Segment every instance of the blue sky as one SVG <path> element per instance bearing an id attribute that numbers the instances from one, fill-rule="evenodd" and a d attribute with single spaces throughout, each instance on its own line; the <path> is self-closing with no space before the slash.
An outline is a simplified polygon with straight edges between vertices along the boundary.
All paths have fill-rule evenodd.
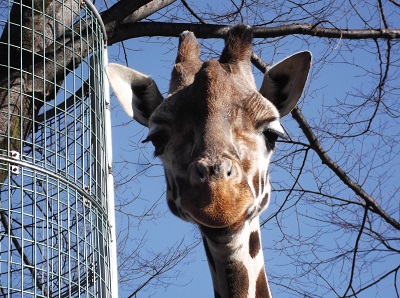
<path id="1" fill-rule="evenodd" d="M 152 158 L 153 150 L 150 145 L 140 144 L 147 134 L 147 129 L 130 120 L 118 106 L 116 100 L 112 98 L 113 146 L 116 180 L 124 182 L 124 177 L 135 177 L 127 184 L 117 187 L 116 194 L 118 200 L 127 200 L 137 196 L 135 202 L 123 208 L 123 212 L 139 215 L 148 210 L 157 202 L 154 212 L 158 215 L 133 223 L 129 231 L 132 248 L 144 237 L 145 242 L 141 248 L 144 254 L 156 254 L 167 250 L 183 240 L 187 246 L 199 240 L 199 234 L 196 227 L 175 217 L 168 211 L 163 194 L 165 186 L 162 168 L 158 159 Z M 369 78 L 364 76 L 365 70 L 352 64 L 372 65 L 377 64 L 375 56 L 367 54 L 364 48 L 350 50 L 346 40 L 317 41 L 305 42 L 288 37 L 275 43 L 279 46 L 277 51 L 265 44 L 257 48 L 267 63 L 275 63 L 289 55 L 301 50 L 310 50 L 313 54 L 314 66 L 304 95 L 300 103 L 303 113 L 313 125 L 319 120 L 323 123 L 325 116 L 335 109 L 340 109 L 340 105 L 333 108 L 337 99 L 345 98 L 349 92 L 368 90 L 371 82 Z M 170 73 L 176 53 L 177 38 L 170 39 L 153 37 L 125 41 L 129 66 L 154 78 L 163 94 L 167 91 Z M 213 290 L 206 259 L 201 242 L 178 268 L 179 272 L 178 277 L 163 281 L 173 283 L 167 287 L 150 288 L 145 292 L 141 292 L 137 297 L 213 297 Z M 293 261 L 269 248 L 279 247 L 282 235 L 272 220 L 262 230 L 262 238 L 268 275 L 287 270 L 289 276 L 296 269 L 289 264 Z M 283 222 L 286 230 L 303 235 L 312 235 L 318 227 L 312 219 L 313 216 L 323 216 L 324 212 L 309 203 L 306 196 L 303 204 L 285 213 Z M 333 158 L 338 158 L 346 154 L 345 163 L 356 162 L 358 155 L 348 154 L 341 142 L 324 139 L 324 144 Z M 384 182 L 389 189 L 383 195 L 378 189 L 380 180 L 368 180 L 364 186 L 370 193 L 383 196 L 396 193 L 398 183 L 393 175 Z M 314 173 L 310 169 L 300 178 L 299 185 L 305 188 L 316 188 L 315 175 L 330 175 L 329 170 L 325 169 Z M 320 239 L 328 248 L 330 243 L 351 242 L 353 238 L 347 235 L 340 235 L 333 232 L 321 235 Z M 271 206 L 263 215 L 263 219 L 268 218 L 286 197 L 287 193 L 275 192 L 273 196 Z M 287 131 L 295 136 L 302 133 L 289 115 L 282 121 Z M 376 146 L 374 139 L 364 139 L 359 142 L 361 154 L 366 154 Z M 115 45 L 109 48 L 111 62 L 119 61 L 123 64 L 121 48 Z M 391 297 L 392 279 L 382 283 L 380 297 Z M 285 173 L 272 165 L 272 183 L 281 183 Z M 340 183 L 333 183 L 331 187 L 332 193 L 351 195 L 343 187 Z M 399 163 L 396 159 L 390 164 L 376 166 L 380 172 L 396 173 L 391 165 Z M 126 226 L 127 218 L 123 213 L 117 213 L 117 229 Z M 333 268 L 330 277 L 338 283 L 344 282 L 340 277 L 340 268 Z M 210 40 L 206 41 L 217 49 L 222 50 L 222 41 Z M 376 265 L 379 270 L 390 265 L 386 259 Z M 130 289 L 120 288 L 120 296 L 125 297 L 131 293 Z M 311 154 L 307 161 L 311 164 L 321 162 Z M 361 297 L 376 297 L 375 289 Z M 391 127 L 391 134 L 398 135 L 398 128 Z M 278 146 L 276 158 L 282 154 L 279 150 L 286 147 Z M 256 70 L 258 86 L 262 77 Z M 360 167 L 358 179 L 362 180 L 363 171 Z M 311 218 L 310 222 L 304 224 L 304 217 Z M 277 292 L 277 286 L 272 283 L 272 291 Z M 390 261 L 400 261 L 398 256 Z M 324 257 L 323 252 L 317 257 Z M 353 23 L 352 28 L 359 24 Z M 324 66 L 319 68 L 325 60 Z"/>

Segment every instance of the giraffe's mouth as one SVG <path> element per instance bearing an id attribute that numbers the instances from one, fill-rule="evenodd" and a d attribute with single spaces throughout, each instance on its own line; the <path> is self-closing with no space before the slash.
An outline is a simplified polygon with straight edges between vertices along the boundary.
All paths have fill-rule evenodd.
<path id="1" fill-rule="evenodd" d="M 241 183 L 233 185 L 231 183 L 218 181 L 212 181 L 210 182 L 203 185 L 205 186 L 195 188 L 189 187 L 182 193 L 181 200 L 181 206 L 184 211 L 189 214 L 192 219 L 197 223 L 204 226 L 212 228 L 222 228 L 238 224 L 238 222 L 243 222 L 247 215 L 247 211 L 252 205 L 254 201 L 253 195 L 247 183 Z"/>

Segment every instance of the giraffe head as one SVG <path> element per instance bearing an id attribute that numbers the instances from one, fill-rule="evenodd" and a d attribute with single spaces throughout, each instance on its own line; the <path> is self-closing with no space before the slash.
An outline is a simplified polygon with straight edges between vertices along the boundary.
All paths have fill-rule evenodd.
<path id="1" fill-rule="evenodd" d="M 219 60 L 210 60 L 203 63 L 200 59 L 200 47 L 193 33 L 185 31 L 181 34 L 176 62 L 173 68 L 168 96 L 164 99 L 151 78 L 134 70 L 115 64 L 107 65 L 107 74 L 116 96 L 127 114 L 149 128 L 149 133 L 144 142 L 150 142 L 154 145 L 155 153 L 163 162 L 167 184 L 167 199 L 170 210 L 180 218 L 193 222 L 206 229 L 213 228 L 238 228 L 247 220 L 259 215 L 268 206 L 270 195 L 268 168 L 277 138 L 284 137 L 284 131 L 279 120 L 292 110 L 300 97 L 309 72 L 311 57 L 310 52 L 300 52 L 284 60 L 268 70 L 259 91 L 256 87 L 251 69 L 252 31 L 250 27 L 238 24 L 228 32 L 223 50 Z"/>

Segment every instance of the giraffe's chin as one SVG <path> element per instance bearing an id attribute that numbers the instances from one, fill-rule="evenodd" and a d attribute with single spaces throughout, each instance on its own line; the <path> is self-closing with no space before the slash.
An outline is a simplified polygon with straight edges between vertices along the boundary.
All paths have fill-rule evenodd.
<path id="1" fill-rule="evenodd" d="M 226 183 L 210 182 L 207 187 L 197 188 L 190 188 L 182 194 L 181 201 L 181 207 L 197 224 L 211 228 L 223 228 L 236 225 L 244 221 L 247 215 L 247 211 L 254 202 L 254 198 L 250 189 L 246 183 L 242 183 L 233 185 Z"/>

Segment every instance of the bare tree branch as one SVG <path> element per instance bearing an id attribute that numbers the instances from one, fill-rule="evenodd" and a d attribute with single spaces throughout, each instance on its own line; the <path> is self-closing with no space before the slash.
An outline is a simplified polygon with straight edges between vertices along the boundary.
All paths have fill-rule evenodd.
<path id="1" fill-rule="evenodd" d="M 372 211 L 378 214 L 388 223 L 398 230 L 400 230 L 400 223 L 393 218 L 382 209 L 376 201 L 370 195 L 365 192 L 361 186 L 351 179 L 339 165 L 331 159 L 318 140 L 307 121 L 297 106 L 292 112 L 293 117 L 297 122 L 310 143 L 310 144 L 313 149 L 319 156 L 323 164 L 327 165 L 344 183 L 366 202 L 372 209 Z"/>
<path id="2" fill-rule="evenodd" d="M 167 6 L 175 2 L 177 0 L 152 0 L 152 1 L 142 6 L 135 10 L 122 21 L 122 23 L 131 23 L 136 22 L 145 18 L 149 16 Z"/>
<path id="3" fill-rule="evenodd" d="M 138 23 L 124 22 L 124 23 L 115 28 L 115 32 L 109 40 L 109 45 L 132 38 L 144 36 L 170 36 L 178 37 L 181 32 L 187 30 L 192 31 L 198 38 L 223 38 L 231 26 L 205 24 L 179 23 L 142 22 Z M 325 38 L 354 39 L 396 39 L 400 38 L 400 29 L 347 29 L 325 28 L 310 24 L 296 24 L 292 25 L 288 25 L 272 27 L 254 28 L 254 38 L 269 38 L 286 36 L 295 34 Z"/>

